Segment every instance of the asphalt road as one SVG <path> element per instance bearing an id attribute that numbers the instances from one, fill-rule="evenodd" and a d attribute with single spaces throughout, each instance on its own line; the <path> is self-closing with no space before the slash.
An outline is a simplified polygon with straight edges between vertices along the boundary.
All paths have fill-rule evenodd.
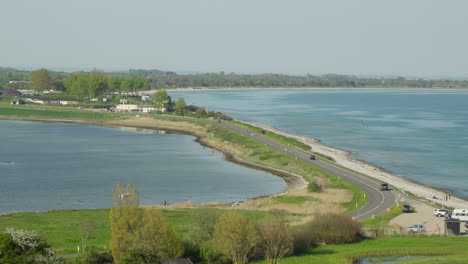
<path id="1" fill-rule="evenodd" d="M 350 215 L 357 217 L 358 220 L 363 220 L 384 212 L 389 208 L 393 207 L 396 203 L 396 198 L 395 191 L 380 191 L 380 182 L 367 177 L 360 174 L 335 165 L 329 162 L 317 159 L 318 160 L 310 160 L 310 156 L 302 152 L 280 144 L 244 129 L 237 126 L 225 123 L 221 123 L 220 125 L 254 139 L 279 151 L 295 157 L 332 174 L 342 179 L 351 183 L 364 190 L 368 196 L 368 203 Z"/>
<path id="2" fill-rule="evenodd" d="M 278 143 L 256 134 L 246 129 L 233 125 L 225 123 L 218 123 L 222 126 L 242 134 L 286 154 L 293 156 L 329 173 L 333 174 L 341 179 L 353 184 L 365 191 L 368 196 L 368 203 L 349 215 L 357 218 L 357 220 L 362 220 L 370 218 L 374 215 L 380 214 L 393 207 L 396 203 L 397 196 L 395 190 L 384 191 L 380 191 L 380 182 L 358 173 L 319 159 L 315 160 L 311 160 L 309 155 L 297 150 Z M 217 121 L 206 121 L 196 120 L 203 122 L 217 124 Z M 194 120 L 192 119 L 180 117 L 179 119 Z M 178 117 L 170 117 L 174 119 Z"/>

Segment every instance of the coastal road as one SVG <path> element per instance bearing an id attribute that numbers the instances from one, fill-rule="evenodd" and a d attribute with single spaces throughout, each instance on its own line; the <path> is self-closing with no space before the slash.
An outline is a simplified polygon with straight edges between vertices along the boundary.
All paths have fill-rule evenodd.
<path id="1" fill-rule="evenodd" d="M 295 149 L 288 147 L 253 133 L 246 129 L 233 125 L 225 123 L 220 123 L 220 125 L 235 131 L 282 152 L 295 157 L 336 176 L 341 179 L 349 182 L 364 190 L 368 196 L 368 202 L 363 207 L 349 215 L 357 218 L 359 220 L 363 220 L 384 212 L 389 208 L 393 207 L 396 203 L 396 195 L 394 191 L 380 191 L 380 182 L 358 173 L 341 167 L 326 161 L 318 159 L 314 160 L 310 160 L 310 155 L 304 153 Z"/>
<path id="2" fill-rule="evenodd" d="M 219 125 L 237 132 L 273 148 L 279 151 L 297 158 L 327 172 L 332 174 L 358 187 L 366 192 L 368 197 L 368 202 L 350 215 L 360 220 L 371 218 L 373 215 L 377 215 L 385 212 L 388 208 L 392 208 L 396 203 L 396 191 L 391 190 L 387 191 L 380 191 L 380 182 L 364 175 L 358 173 L 341 167 L 330 162 L 318 159 L 314 160 L 310 160 L 310 155 L 268 139 L 243 128 L 227 123 L 219 123 Z M 200 120 L 196 121 L 217 124 L 217 121 Z M 194 119 L 179 117 L 170 117 L 173 118 L 190 120 Z"/>

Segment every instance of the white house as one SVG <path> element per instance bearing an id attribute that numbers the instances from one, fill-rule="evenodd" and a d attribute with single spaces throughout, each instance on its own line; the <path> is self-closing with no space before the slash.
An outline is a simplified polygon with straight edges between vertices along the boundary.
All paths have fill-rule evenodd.
<path id="1" fill-rule="evenodd" d="M 147 105 L 140 105 L 139 108 L 140 112 L 148 113 L 156 111 L 156 110 L 153 106 Z"/>
<path id="2" fill-rule="evenodd" d="M 119 112 L 123 112 L 138 111 L 139 109 L 138 105 L 134 104 L 119 104 L 117 105 L 116 106 L 116 111 Z"/>
<path id="3" fill-rule="evenodd" d="M 142 95 L 141 98 L 142 101 L 151 101 L 152 100 L 151 96 L 147 95 Z"/>

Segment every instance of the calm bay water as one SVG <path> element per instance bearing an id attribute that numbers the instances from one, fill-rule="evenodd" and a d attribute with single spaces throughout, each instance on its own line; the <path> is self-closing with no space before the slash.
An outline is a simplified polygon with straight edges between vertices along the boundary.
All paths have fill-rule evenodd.
<path id="1" fill-rule="evenodd" d="M 320 89 L 318 90 L 244 90 L 181 92 L 172 92 L 171 97 L 184 97 L 187 103 L 208 107 L 209 109 L 227 113 L 238 119 L 268 125 L 290 133 L 320 139 L 324 144 L 351 151 L 354 157 L 384 168 L 388 171 L 413 181 L 449 191 L 468 200 L 468 91 L 408 90 L 335 90 Z"/>
<path id="2" fill-rule="evenodd" d="M 194 141 L 192 136 L 169 134 L 157 134 L 146 131 L 132 131 L 120 129 L 86 125 L 22 122 L 13 121 L 0 121 L 0 214 L 29 211 L 45 211 L 59 209 L 108 208 L 112 203 L 112 190 L 118 182 L 133 184 L 140 191 L 142 205 L 158 205 L 164 200 L 173 203 L 191 200 L 197 203 L 211 201 L 232 202 L 282 191 L 287 187 L 282 179 L 262 171 L 247 168 L 225 161 L 222 154 L 203 147 Z M 11 160 L 15 163 L 3 163 Z"/>

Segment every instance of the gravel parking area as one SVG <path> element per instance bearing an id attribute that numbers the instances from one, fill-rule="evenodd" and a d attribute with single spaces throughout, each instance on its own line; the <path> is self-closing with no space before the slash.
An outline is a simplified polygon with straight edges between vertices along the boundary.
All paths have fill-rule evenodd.
<path id="1" fill-rule="evenodd" d="M 397 217 L 390 221 L 390 224 L 400 226 L 406 230 L 406 228 L 412 225 L 419 224 L 425 224 L 427 233 L 436 235 L 439 234 L 444 234 L 445 222 L 444 224 L 445 217 L 436 217 L 433 213 L 435 209 L 439 209 L 428 205 L 422 202 L 414 200 L 410 200 L 408 204 L 415 207 L 416 211 L 411 213 L 405 213 Z M 461 232 L 467 233 L 468 231 L 462 223 Z M 400 207 L 402 204 L 400 202 Z"/>

